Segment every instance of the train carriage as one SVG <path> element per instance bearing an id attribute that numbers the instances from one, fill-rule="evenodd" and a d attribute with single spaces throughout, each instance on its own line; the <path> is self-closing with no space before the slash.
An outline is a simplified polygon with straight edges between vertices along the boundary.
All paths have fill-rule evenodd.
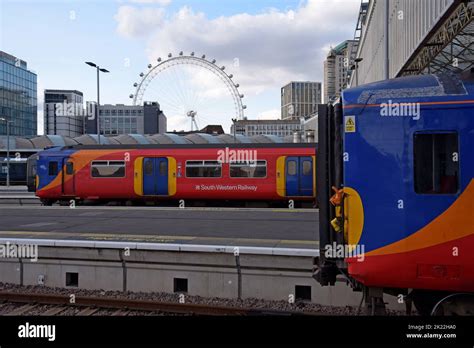
<path id="1" fill-rule="evenodd" d="M 385 292 L 397 295 L 408 295 L 422 313 L 429 313 L 436 303 L 447 296 L 462 293 L 474 294 L 474 178 L 474 73 L 470 71 L 461 76 L 445 75 L 428 75 L 407 77 L 373 83 L 344 91 L 340 105 L 321 108 L 320 120 L 318 181 L 327 180 L 337 193 L 330 199 L 331 194 L 323 184 L 318 189 L 321 211 L 320 217 L 321 259 L 317 276 L 323 285 L 334 283 L 336 275 L 341 272 L 352 280 L 354 287 L 365 291 L 369 307 L 374 311 L 383 306 L 381 294 Z M 327 252 L 341 244 L 346 252 L 343 257 Z M 322 152 L 335 154 L 334 158 L 321 157 Z M 371 299 L 377 299 L 375 306 Z M 465 303 L 460 308 L 466 309 Z"/>
<path id="2" fill-rule="evenodd" d="M 0 157 L 0 185 L 6 185 L 7 181 L 8 166 L 10 169 L 10 173 L 9 177 L 10 185 L 23 185 L 26 183 L 27 159 L 18 157 L 11 157 L 9 161 L 7 157 Z"/>
<path id="3" fill-rule="evenodd" d="M 77 146 L 48 149 L 38 154 L 36 182 L 36 194 L 47 205 L 59 200 L 95 200 L 99 201 L 122 200 L 138 201 L 181 200 L 230 200 L 253 201 L 315 201 L 315 182 L 316 144 L 211 144 L 209 145 L 195 145 Z"/>

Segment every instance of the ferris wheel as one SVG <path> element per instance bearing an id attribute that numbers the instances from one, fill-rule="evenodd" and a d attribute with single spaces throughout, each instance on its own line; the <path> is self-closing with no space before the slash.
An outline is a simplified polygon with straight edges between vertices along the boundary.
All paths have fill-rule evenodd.
<path id="1" fill-rule="evenodd" d="M 158 101 L 169 121 L 171 120 L 174 127 L 184 127 L 190 121 L 192 130 L 199 130 L 198 123 L 202 121 L 208 124 L 227 123 L 234 119 L 243 120 L 246 107 L 243 102 L 244 95 L 239 92 L 239 84 L 233 82 L 233 75 L 225 72 L 226 67 L 217 65 L 215 59 L 207 60 L 205 54 L 198 58 L 193 51 L 189 56 L 181 52 L 176 57 L 169 53 L 166 59 L 158 58 L 155 64 L 148 64 L 148 70 L 139 74 L 141 81 L 133 84 L 136 89 L 134 93 L 129 95 L 133 101 L 133 105 L 143 105 L 144 101 Z"/>

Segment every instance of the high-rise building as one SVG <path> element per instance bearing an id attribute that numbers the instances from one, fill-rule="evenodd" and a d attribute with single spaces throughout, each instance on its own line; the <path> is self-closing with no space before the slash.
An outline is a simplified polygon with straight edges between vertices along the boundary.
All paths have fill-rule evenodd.
<path id="1" fill-rule="evenodd" d="M 118 104 L 114 105 L 108 104 L 100 105 L 99 112 L 99 127 L 100 133 L 104 135 L 133 134 L 157 134 L 165 133 L 167 129 L 167 120 L 160 107 L 159 103 L 155 102 L 144 102 L 144 104 L 135 106 L 131 105 Z M 97 134 L 97 125 L 95 119 L 86 119 L 86 132 L 90 134 Z M 93 109 L 90 105 L 95 103 L 88 102 L 86 109 Z"/>
<path id="2" fill-rule="evenodd" d="M 321 95 L 321 82 L 291 82 L 282 88 L 281 89 L 281 119 L 296 118 L 304 118 L 308 117 L 316 111 L 317 105 L 322 102 Z"/>
<path id="3" fill-rule="evenodd" d="M 355 41 L 353 40 L 347 40 L 332 49 L 331 49 L 324 63 L 324 102 L 326 103 L 331 102 L 340 97 L 342 90 L 348 85 L 348 70 L 352 64 L 350 60 L 351 51 Z"/>
<path id="4" fill-rule="evenodd" d="M 0 117 L 7 119 L 10 123 L 10 134 L 17 136 L 32 136 L 37 135 L 37 75 L 33 72 L 28 70 L 26 62 L 0 50 Z M 6 135 L 7 131 L 6 122 L 0 122 L 0 135 Z"/>
<path id="5" fill-rule="evenodd" d="M 84 118 L 88 116 L 85 113 L 83 102 L 83 93 L 76 90 L 53 90 L 49 89 L 44 91 L 44 135 L 59 135 L 71 137 L 76 137 L 85 133 L 85 125 Z"/>

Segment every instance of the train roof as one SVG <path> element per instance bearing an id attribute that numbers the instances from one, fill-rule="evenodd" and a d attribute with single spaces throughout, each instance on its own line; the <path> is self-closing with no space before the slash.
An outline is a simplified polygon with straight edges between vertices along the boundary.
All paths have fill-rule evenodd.
<path id="1" fill-rule="evenodd" d="M 371 83 L 348 89 L 343 92 L 342 100 L 345 107 L 362 107 L 368 105 L 374 105 L 391 102 L 391 101 L 411 103 L 417 102 L 426 103 L 438 101 L 461 102 L 469 101 L 474 103 L 474 70 L 461 74 L 420 75 L 403 77 Z"/>
<path id="2" fill-rule="evenodd" d="M 169 144 L 173 145 L 180 144 L 212 144 L 241 143 L 261 143 L 265 144 L 276 143 L 292 143 L 294 136 L 290 135 L 283 137 L 263 134 L 248 136 L 237 134 L 233 135 L 229 134 L 211 134 L 200 132 L 191 132 L 193 133 L 181 135 L 173 133 L 153 134 L 122 134 L 110 136 L 101 135 L 100 142 L 105 145 L 133 145 L 148 144 L 152 145 L 157 144 Z M 74 138 L 58 135 L 44 135 L 28 138 L 12 136 L 8 140 L 6 136 L 0 136 L 0 149 L 6 149 L 9 140 L 11 150 L 26 152 L 36 152 L 44 149 L 48 147 L 59 147 L 79 145 L 98 145 L 99 141 L 99 136 L 96 134 L 85 134 Z"/>
<path id="3" fill-rule="evenodd" d="M 79 145 L 60 147 L 53 147 L 45 150 L 59 151 L 76 150 L 111 150 L 118 149 L 116 150 L 127 149 L 210 149 L 215 148 L 220 149 L 228 147 L 229 148 L 317 148 L 317 143 L 221 143 L 217 144 L 212 144 L 135 144 L 127 145 L 129 144 L 115 145 Z"/>

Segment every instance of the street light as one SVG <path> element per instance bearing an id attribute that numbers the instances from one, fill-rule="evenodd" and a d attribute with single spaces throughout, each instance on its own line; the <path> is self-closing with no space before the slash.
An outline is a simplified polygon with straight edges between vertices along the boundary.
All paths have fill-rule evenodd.
<path id="1" fill-rule="evenodd" d="M 10 185 L 10 124 L 14 122 L 2 117 L 0 120 L 6 123 L 7 133 L 7 173 L 6 184 L 8 188 Z"/>
<path id="2" fill-rule="evenodd" d="M 110 73 L 108 72 L 111 72 L 104 68 L 99 68 L 101 67 L 92 62 L 84 62 L 88 65 L 94 68 L 96 68 L 97 72 L 97 96 L 96 117 L 96 121 L 98 138 L 98 142 L 99 146 L 101 144 L 100 131 L 100 124 L 99 119 L 100 111 L 99 113 L 100 103 L 100 85 L 99 72 Z"/>

